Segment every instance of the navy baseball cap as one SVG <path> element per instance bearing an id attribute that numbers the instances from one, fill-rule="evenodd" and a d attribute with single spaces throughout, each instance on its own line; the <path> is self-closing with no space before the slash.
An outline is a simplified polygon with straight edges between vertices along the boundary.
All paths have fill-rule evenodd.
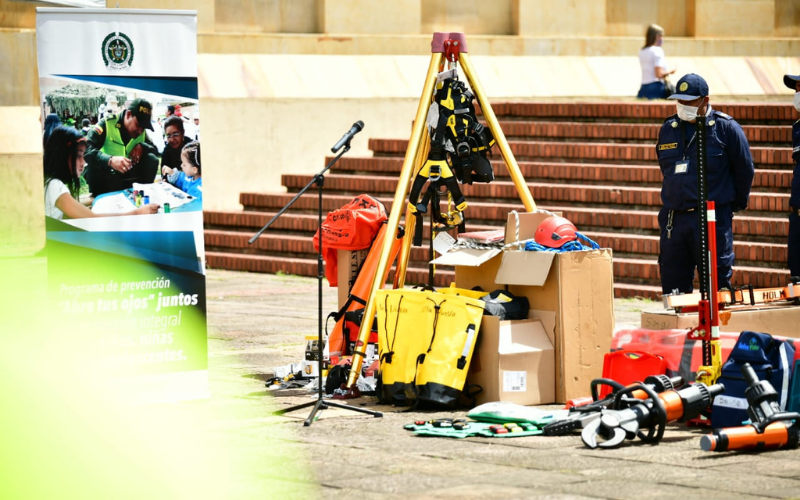
<path id="1" fill-rule="evenodd" d="M 785 74 L 783 80 L 785 85 L 789 88 L 793 90 L 796 90 L 796 84 L 800 79 L 800 75 L 793 75 Z"/>
<path id="2" fill-rule="evenodd" d="M 676 92 L 668 97 L 668 99 L 685 100 L 694 100 L 700 97 L 704 97 L 709 95 L 708 85 L 702 77 L 696 74 L 691 73 L 683 76 L 676 84 Z"/>

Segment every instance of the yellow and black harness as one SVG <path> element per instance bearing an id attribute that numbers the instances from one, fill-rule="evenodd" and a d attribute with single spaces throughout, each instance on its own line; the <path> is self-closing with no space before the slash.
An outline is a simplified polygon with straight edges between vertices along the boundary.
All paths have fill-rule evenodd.
<path id="1" fill-rule="evenodd" d="M 439 84 L 428 114 L 428 123 L 431 128 L 431 146 L 426 162 L 415 177 L 409 196 L 408 208 L 416 220 L 413 243 L 416 247 L 422 244 L 423 217 L 430 207 L 432 233 L 457 228 L 459 233 L 466 231 L 463 213 L 468 205 L 458 185 L 476 182 L 491 182 L 495 177 L 487 155 L 495 141 L 489 129 L 478 122 L 473 102 L 474 97 L 465 84 L 457 79 L 457 71 L 452 69 L 438 75 Z M 440 202 L 446 193 L 448 208 L 447 213 L 441 213 Z M 422 194 L 427 182 L 428 186 Z"/>

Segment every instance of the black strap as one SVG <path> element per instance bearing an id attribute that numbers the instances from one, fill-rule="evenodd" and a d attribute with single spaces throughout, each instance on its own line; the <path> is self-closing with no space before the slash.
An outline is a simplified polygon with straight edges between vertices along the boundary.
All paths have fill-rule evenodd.
<path id="1" fill-rule="evenodd" d="M 403 295 L 400 296 L 398 303 L 396 319 L 394 330 L 394 335 L 390 344 L 388 334 L 388 327 L 387 323 L 389 314 L 388 301 L 389 296 L 387 294 L 384 299 L 385 300 L 384 307 L 385 312 L 384 323 L 384 329 L 386 340 L 386 345 L 389 351 L 385 353 L 382 353 L 380 358 L 381 362 L 385 361 L 390 364 L 392 363 L 392 357 L 394 353 L 393 346 L 395 342 L 397 334 L 397 328 L 399 323 L 400 307 L 403 299 Z"/>

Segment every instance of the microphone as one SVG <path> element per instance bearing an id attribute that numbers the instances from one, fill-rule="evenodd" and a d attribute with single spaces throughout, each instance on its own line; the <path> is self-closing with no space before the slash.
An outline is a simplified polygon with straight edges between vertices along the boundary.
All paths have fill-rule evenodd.
<path id="1" fill-rule="evenodd" d="M 337 153 L 345 144 L 349 143 L 352 138 L 359 132 L 363 129 L 364 125 L 363 121 L 359 121 L 355 122 L 349 131 L 342 136 L 342 137 L 331 149 L 332 153 Z"/>

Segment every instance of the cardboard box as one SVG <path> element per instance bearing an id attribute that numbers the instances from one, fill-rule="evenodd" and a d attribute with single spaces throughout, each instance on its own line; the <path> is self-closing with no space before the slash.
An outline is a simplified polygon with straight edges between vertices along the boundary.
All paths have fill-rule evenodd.
<path id="1" fill-rule="evenodd" d="M 747 330 L 779 336 L 793 338 L 800 338 L 800 331 L 797 327 L 800 322 L 800 306 L 788 304 L 780 305 L 738 306 L 720 310 L 720 331 L 738 333 Z M 641 324 L 642 328 L 653 330 L 682 329 L 689 329 L 698 325 L 698 313 L 678 313 L 673 310 L 663 310 L 642 311 Z"/>
<path id="2" fill-rule="evenodd" d="M 359 270 L 366 259 L 369 252 L 369 248 L 360 250 L 338 250 L 337 255 L 338 303 L 340 310 L 346 301 L 358 275 Z"/>
<path id="3" fill-rule="evenodd" d="M 610 249 L 558 253 L 525 251 L 511 248 L 493 256 L 490 251 L 483 255 L 484 259 L 476 258 L 473 250 L 467 259 L 462 251 L 450 252 L 434 261 L 441 264 L 455 265 L 456 285 L 464 289 L 479 286 L 488 291 L 503 287 L 515 295 L 525 295 L 553 341 L 556 363 L 556 402 L 563 403 L 570 399 L 590 394 L 590 381 L 602 376 L 603 356 L 609 351 L 614 328 L 612 253 Z M 535 212 L 518 214 L 519 228 L 517 233 L 516 217 L 510 213 L 506 229 L 506 243 L 516 241 L 516 233 L 521 241 L 532 238 L 536 229 L 551 214 Z"/>
<path id="4" fill-rule="evenodd" d="M 481 386 L 483 390 L 476 397 L 476 402 L 480 404 L 496 401 L 511 402 L 524 405 L 548 404 L 555 401 L 555 356 L 552 344 L 541 322 L 536 320 L 500 321 L 497 317 L 484 316 L 481 323 L 477 347 L 471 362 L 467 383 Z"/>

